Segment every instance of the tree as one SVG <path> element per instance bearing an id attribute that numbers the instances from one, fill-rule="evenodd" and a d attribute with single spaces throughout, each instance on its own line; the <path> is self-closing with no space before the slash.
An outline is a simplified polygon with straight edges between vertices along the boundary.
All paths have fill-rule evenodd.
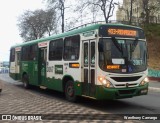
<path id="1" fill-rule="evenodd" d="M 81 11 L 82 11 L 82 10 L 94 5 L 94 7 L 95 7 L 102 12 L 103 15 L 106 23 L 108 23 L 109 18 L 113 16 L 114 8 L 115 10 L 115 5 L 118 5 L 118 3 L 114 2 L 116 0 L 82 0 L 81 3 L 81 4 L 82 5 L 78 6 L 78 10 Z"/>
<path id="2" fill-rule="evenodd" d="M 160 0 L 151 0 L 153 1 L 149 0 L 142 0 L 143 8 L 144 12 L 142 12 L 142 14 L 145 20 L 145 23 L 148 24 L 150 23 L 150 19 L 153 18 L 154 14 L 156 14 L 156 12 L 160 10 L 160 6 L 159 8 L 160 4 Z"/>
<path id="3" fill-rule="evenodd" d="M 130 15 L 129 24 L 133 23 L 132 22 L 132 14 L 133 2 L 135 0 L 130 0 L 130 4 L 131 2 L 130 7 Z"/>
<path id="4" fill-rule="evenodd" d="M 124 3 L 124 5 L 121 9 L 126 13 L 127 21 L 130 23 L 128 24 L 132 24 L 133 14 L 133 2 L 134 4 L 135 0 L 130 0 L 128 1 L 127 2 L 127 3 L 129 6 L 126 6 Z M 130 4 L 131 5 L 129 5 L 129 4 Z"/>
<path id="5" fill-rule="evenodd" d="M 46 27 L 46 32 L 47 32 L 49 36 L 53 33 L 56 33 L 56 27 L 57 29 L 56 20 L 56 14 L 54 10 L 55 9 L 48 9 L 45 14 L 45 18 L 44 16 L 45 20 L 44 19 Z"/>
<path id="6" fill-rule="evenodd" d="M 65 0 L 47 0 L 48 6 L 51 8 L 57 9 L 56 13 L 57 12 L 58 13 L 59 10 L 60 14 L 60 15 L 58 18 L 58 19 L 61 18 L 61 22 L 62 34 L 64 31 L 64 25 L 65 27 L 64 23 L 65 11 Z M 59 14 L 56 14 L 58 15 L 59 15 Z"/>
<path id="7" fill-rule="evenodd" d="M 44 37 L 45 34 L 48 33 L 48 35 L 51 35 L 51 33 L 54 29 L 54 25 L 55 23 L 54 19 L 55 15 L 55 11 L 54 13 L 53 10 L 49 10 L 45 11 L 41 9 L 40 10 L 30 11 L 26 11 L 24 14 L 20 16 L 18 21 L 19 21 L 18 25 L 20 32 L 21 37 L 25 40 L 23 41 L 28 41 L 41 38 Z"/>
<path id="8" fill-rule="evenodd" d="M 149 24 L 149 12 L 150 14 L 149 5 L 149 0 L 142 0 L 144 12 L 146 13 L 144 13 L 145 17 L 144 15 L 145 19 L 145 23 L 148 24 Z"/>

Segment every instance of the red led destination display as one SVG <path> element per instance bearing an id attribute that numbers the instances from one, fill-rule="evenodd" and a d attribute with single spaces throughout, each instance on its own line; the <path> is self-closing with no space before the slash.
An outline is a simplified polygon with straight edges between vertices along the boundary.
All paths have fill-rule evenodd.
<path id="1" fill-rule="evenodd" d="M 115 26 L 111 25 L 102 25 L 104 26 L 100 26 L 99 31 L 99 36 L 102 37 L 119 37 L 128 38 L 132 38 L 145 39 L 144 31 L 142 29 L 130 26 L 124 26 L 116 25 L 118 26 L 114 25 Z"/>
<path id="2" fill-rule="evenodd" d="M 109 36 L 113 36 L 114 35 L 119 36 L 123 36 L 136 37 L 137 35 L 137 31 L 135 30 L 124 29 L 120 29 L 108 28 L 107 32 Z"/>

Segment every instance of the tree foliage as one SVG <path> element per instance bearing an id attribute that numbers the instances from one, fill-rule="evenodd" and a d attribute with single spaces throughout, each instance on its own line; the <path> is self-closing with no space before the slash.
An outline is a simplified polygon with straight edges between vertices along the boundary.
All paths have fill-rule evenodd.
<path id="1" fill-rule="evenodd" d="M 116 2 L 114 1 L 116 0 L 83 0 L 81 1 L 80 2 L 80 7 L 79 5 L 77 10 L 79 11 L 83 11 L 83 10 L 92 6 L 94 6 L 94 9 L 91 11 L 96 12 L 94 11 L 96 7 L 96 11 L 99 10 L 102 12 L 105 22 L 108 23 L 109 19 L 109 18 L 113 16 L 114 8 L 115 10 L 115 5 L 119 4 Z"/>
<path id="2" fill-rule="evenodd" d="M 44 37 L 45 34 L 51 35 L 52 31 L 53 32 L 55 25 L 55 13 L 54 11 L 50 9 L 45 11 L 41 9 L 33 11 L 27 11 L 22 15 L 19 17 L 18 23 L 19 21 L 18 25 L 20 32 L 21 37 L 25 40 L 23 41 L 28 41 L 41 38 Z"/>
<path id="3" fill-rule="evenodd" d="M 61 26 L 62 34 L 64 32 L 64 28 L 65 24 L 64 25 L 65 21 L 64 23 L 65 11 L 65 0 L 46 0 L 48 4 L 48 7 L 53 9 L 53 7 L 56 11 L 58 17 L 57 17 L 59 21 L 59 18 L 61 18 Z"/>
<path id="4" fill-rule="evenodd" d="M 159 5 L 160 7 L 160 0 L 142 0 L 143 8 L 144 12 L 141 13 L 141 17 L 144 19 L 146 24 L 149 24 L 150 22 L 150 18 L 152 18 L 160 9 Z"/>

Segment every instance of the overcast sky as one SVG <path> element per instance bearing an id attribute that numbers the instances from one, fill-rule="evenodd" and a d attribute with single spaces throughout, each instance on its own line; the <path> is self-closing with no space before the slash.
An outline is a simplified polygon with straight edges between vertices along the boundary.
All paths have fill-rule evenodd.
<path id="1" fill-rule="evenodd" d="M 0 0 L 0 61 L 8 61 L 9 59 L 9 51 L 11 46 L 17 43 L 21 43 L 22 41 L 21 36 L 20 38 L 19 31 L 17 25 L 17 18 L 26 10 L 33 10 L 41 8 L 44 8 L 45 6 L 42 2 L 42 0 Z"/>
<path id="2" fill-rule="evenodd" d="M 9 59 L 9 51 L 11 46 L 16 44 L 18 43 L 22 43 L 22 38 L 20 37 L 18 28 L 17 24 L 17 20 L 20 15 L 24 13 L 24 11 L 29 10 L 34 10 L 42 8 L 43 9 L 45 8 L 45 4 L 42 1 L 44 0 L 0 0 L 0 61 L 8 61 Z M 114 18 L 115 20 L 115 17 Z"/>

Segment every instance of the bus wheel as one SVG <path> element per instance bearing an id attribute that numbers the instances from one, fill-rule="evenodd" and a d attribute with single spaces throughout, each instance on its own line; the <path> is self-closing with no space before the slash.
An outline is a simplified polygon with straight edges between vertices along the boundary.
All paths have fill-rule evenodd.
<path id="1" fill-rule="evenodd" d="M 23 76 L 23 84 L 24 88 L 28 89 L 29 87 L 29 81 L 28 76 L 29 75 L 25 74 Z"/>
<path id="2" fill-rule="evenodd" d="M 0 89 L 0 92 L 2 92 L 2 89 Z"/>
<path id="3" fill-rule="evenodd" d="M 65 96 L 68 101 L 75 102 L 76 101 L 76 97 L 74 88 L 74 84 L 73 81 L 69 80 L 69 82 L 68 80 L 65 86 Z"/>

